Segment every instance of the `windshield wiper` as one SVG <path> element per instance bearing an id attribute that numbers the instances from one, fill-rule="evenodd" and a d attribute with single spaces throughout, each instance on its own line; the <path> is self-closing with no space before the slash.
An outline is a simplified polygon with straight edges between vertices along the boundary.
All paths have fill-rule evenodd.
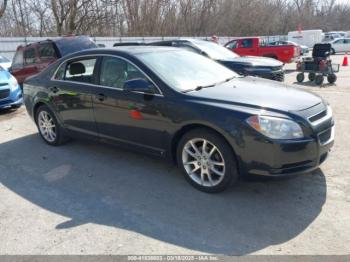
<path id="1" fill-rule="evenodd" d="M 186 93 L 194 91 L 198 91 L 204 88 L 214 87 L 215 86 L 223 83 L 228 82 L 234 79 L 235 78 L 237 77 L 235 76 L 231 76 L 233 77 L 228 78 L 223 81 L 222 81 L 212 84 L 201 86 L 197 86 L 196 88 L 182 91 L 182 93 Z"/>

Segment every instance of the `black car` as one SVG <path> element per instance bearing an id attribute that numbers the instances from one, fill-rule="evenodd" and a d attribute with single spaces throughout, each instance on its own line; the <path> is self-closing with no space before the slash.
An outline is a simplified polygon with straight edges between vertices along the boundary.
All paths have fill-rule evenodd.
<path id="1" fill-rule="evenodd" d="M 185 40 L 179 40 L 163 41 L 150 43 L 147 45 L 160 46 L 170 46 L 183 48 L 206 56 L 218 62 L 242 75 L 256 76 L 272 80 L 280 81 L 284 81 L 284 76 L 283 63 L 277 60 L 272 58 L 252 56 L 241 56 L 226 48 L 215 43 L 203 40 L 193 39 L 187 39 Z"/>
<path id="2" fill-rule="evenodd" d="M 66 141 L 66 138 L 75 135 L 93 137 L 119 145 L 174 160 L 183 169 L 186 179 L 196 188 L 208 192 L 217 192 L 223 190 L 240 176 L 249 173 L 265 176 L 284 176 L 308 172 L 317 168 L 326 158 L 329 151 L 333 144 L 333 129 L 334 123 L 331 109 L 323 99 L 311 93 L 288 87 L 277 82 L 239 75 L 206 57 L 178 48 L 136 46 L 110 49 L 91 49 L 67 56 L 54 63 L 41 73 L 24 81 L 24 100 L 28 113 L 34 120 L 44 141 L 51 145 L 59 145 Z"/>

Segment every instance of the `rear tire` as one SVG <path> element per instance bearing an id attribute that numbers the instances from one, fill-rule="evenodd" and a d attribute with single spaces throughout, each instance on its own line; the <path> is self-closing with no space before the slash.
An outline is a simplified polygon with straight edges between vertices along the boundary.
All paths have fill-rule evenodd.
<path id="1" fill-rule="evenodd" d="M 337 54 L 336 53 L 334 48 L 331 48 L 330 54 L 333 55 Z"/>
<path id="2" fill-rule="evenodd" d="M 304 81 L 305 77 L 304 73 L 299 73 L 297 76 L 297 81 L 300 83 Z"/>
<path id="3" fill-rule="evenodd" d="M 308 77 L 311 82 L 313 82 L 315 80 L 316 76 L 316 74 L 314 73 L 309 73 Z"/>
<path id="4" fill-rule="evenodd" d="M 177 161 L 183 171 L 186 180 L 194 187 L 206 193 L 216 193 L 224 190 L 233 183 L 237 181 L 238 173 L 236 159 L 231 147 L 222 137 L 210 129 L 203 128 L 199 128 L 188 132 L 180 139 L 177 150 Z"/>
<path id="5" fill-rule="evenodd" d="M 64 130 L 63 129 L 59 124 L 54 114 L 47 105 L 43 105 L 38 108 L 38 109 L 35 116 L 35 121 L 37 125 L 39 133 L 43 140 L 48 144 L 53 146 L 57 146 L 62 144 L 66 142 L 68 139 L 64 134 Z"/>
<path id="6" fill-rule="evenodd" d="M 322 85 L 324 80 L 324 79 L 323 75 L 317 75 L 315 79 L 316 86 L 317 85 Z"/>
<path id="7" fill-rule="evenodd" d="M 334 74 L 329 74 L 327 77 L 328 82 L 331 84 L 335 83 L 337 79 L 337 76 Z"/>

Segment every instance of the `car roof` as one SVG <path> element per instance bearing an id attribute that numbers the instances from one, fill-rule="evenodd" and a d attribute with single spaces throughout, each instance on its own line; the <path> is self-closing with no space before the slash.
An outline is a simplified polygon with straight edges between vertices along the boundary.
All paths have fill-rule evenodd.
<path id="1" fill-rule="evenodd" d="M 64 36 L 57 38 L 49 38 L 45 40 L 35 42 L 24 45 L 19 45 L 17 48 L 17 50 L 23 49 L 39 45 L 40 44 L 50 43 L 54 43 L 63 41 L 75 38 L 89 38 L 89 36 L 83 35 L 73 35 L 71 36 L 67 35 L 69 36 Z"/>
<path id="2" fill-rule="evenodd" d="M 105 48 L 93 48 L 80 51 L 71 54 L 64 57 L 65 58 L 73 58 L 79 56 L 85 55 L 106 54 L 120 54 L 131 55 L 135 55 L 143 53 L 165 52 L 179 51 L 181 49 L 173 47 L 153 46 L 117 46 L 119 47 Z"/>

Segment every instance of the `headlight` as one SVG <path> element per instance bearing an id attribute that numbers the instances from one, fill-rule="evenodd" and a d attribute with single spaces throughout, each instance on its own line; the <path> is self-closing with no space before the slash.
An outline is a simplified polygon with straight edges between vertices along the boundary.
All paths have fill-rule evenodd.
<path id="1" fill-rule="evenodd" d="M 303 138 L 304 136 L 303 132 L 299 124 L 293 121 L 286 119 L 274 117 L 266 116 L 260 116 L 256 115 L 250 117 L 246 120 L 249 125 L 257 131 L 270 138 L 275 139 L 292 139 Z"/>
<path id="2" fill-rule="evenodd" d="M 9 81 L 9 85 L 12 91 L 16 89 L 18 87 L 18 83 L 15 77 L 11 76 L 10 80 Z"/>

